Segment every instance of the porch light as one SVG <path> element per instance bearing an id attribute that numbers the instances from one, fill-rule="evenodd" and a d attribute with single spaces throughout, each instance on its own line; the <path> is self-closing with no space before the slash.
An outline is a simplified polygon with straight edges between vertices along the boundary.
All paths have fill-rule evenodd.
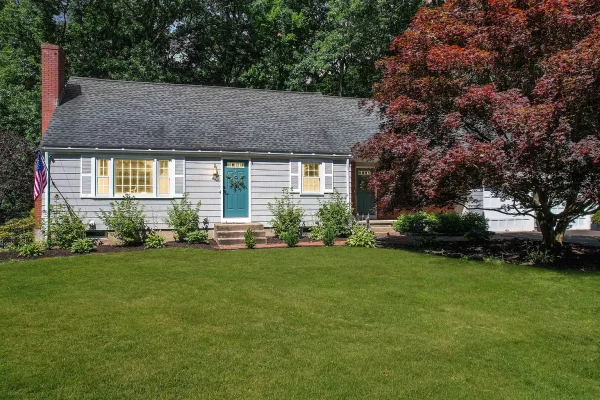
<path id="1" fill-rule="evenodd" d="M 214 181 L 218 181 L 219 180 L 219 176 L 218 169 L 216 164 L 215 162 L 213 169 L 213 179 Z"/>

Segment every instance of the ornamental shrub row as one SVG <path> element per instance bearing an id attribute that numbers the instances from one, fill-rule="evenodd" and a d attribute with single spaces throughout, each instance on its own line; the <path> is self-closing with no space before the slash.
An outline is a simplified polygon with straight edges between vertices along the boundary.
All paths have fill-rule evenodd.
<path id="1" fill-rule="evenodd" d="M 411 233 L 420 234 L 425 232 L 452 235 L 463 235 L 470 240 L 489 240 L 493 233 L 489 231 L 488 220 L 481 214 L 469 212 L 461 215 L 453 212 L 445 213 L 428 213 L 420 211 L 418 212 L 400 215 L 392 225 L 397 232 L 404 233 Z"/>

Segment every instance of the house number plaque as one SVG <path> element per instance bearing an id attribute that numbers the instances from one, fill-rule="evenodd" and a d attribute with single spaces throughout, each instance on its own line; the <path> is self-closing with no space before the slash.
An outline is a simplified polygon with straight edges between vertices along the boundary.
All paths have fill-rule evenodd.
<path id="1" fill-rule="evenodd" d="M 228 168 L 244 168 L 244 166 L 245 166 L 243 162 L 228 162 L 227 165 Z"/>

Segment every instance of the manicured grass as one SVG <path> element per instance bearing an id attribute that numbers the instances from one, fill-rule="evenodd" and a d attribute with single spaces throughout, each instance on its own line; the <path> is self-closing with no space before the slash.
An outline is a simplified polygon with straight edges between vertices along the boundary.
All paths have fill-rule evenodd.
<path id="1" fill-rule="evenodd" d="M 0 264 L 0 398 L 87 399 L 225 398 L 234 399 L 392 399 L 403 398 L 494 399 L 549 398 L 600 399 L 600 274 L 568 273 L 525 267 L 468 262 L 392 250 L 335 248 L 287 249 L 218 252 L 189 249 L 172 249 Z"/>

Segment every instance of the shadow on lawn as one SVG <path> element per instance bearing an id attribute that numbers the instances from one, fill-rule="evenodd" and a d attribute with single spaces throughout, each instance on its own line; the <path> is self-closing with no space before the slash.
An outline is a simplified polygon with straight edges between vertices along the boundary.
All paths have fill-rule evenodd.
<path id="1" fill-rule="evenodd" d="M 464 240 L 439 240 L 433 236 L 425 239 L 402 237 L 390 237 L 380 242 L 382 248 L 399 249 L 454 258 L 502 263 L 525 265 L 535 265 L 546 268 L 576 271 L 600 271 L 600 248 L 578 244 L 566 244 L 556 256 L 552 262 L 546 264 L 533 262 L 531 255 L 540 245 L 540 241 L 529 240 L 516 238 L 508 240 L 492 240 L 486 243 L 475 243 Z"/>

